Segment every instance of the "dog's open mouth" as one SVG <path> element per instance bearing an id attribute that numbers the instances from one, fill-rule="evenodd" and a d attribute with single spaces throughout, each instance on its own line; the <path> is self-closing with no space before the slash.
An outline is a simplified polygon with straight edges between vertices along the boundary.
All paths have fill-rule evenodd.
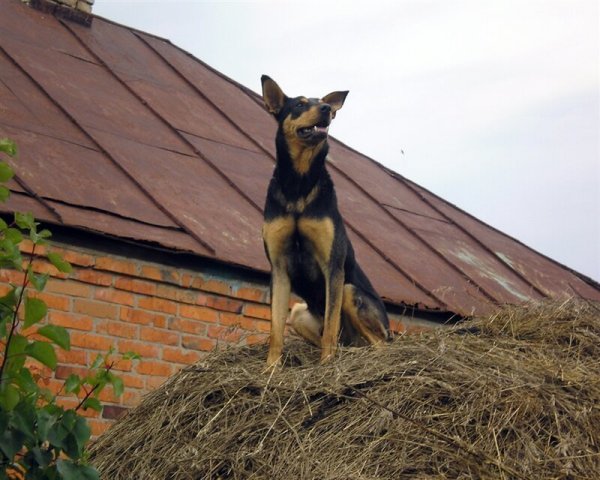
<path id="1" fill-rule="evenodd" d="M 312 126 L 299 128 L 297 131 L 298 136 L 303 139 L 309 139 L 314 137 L 323 138 L 327 136 L 328 132 L 328 127 L 329 125 L 327 121 L 324 121 Z"/>

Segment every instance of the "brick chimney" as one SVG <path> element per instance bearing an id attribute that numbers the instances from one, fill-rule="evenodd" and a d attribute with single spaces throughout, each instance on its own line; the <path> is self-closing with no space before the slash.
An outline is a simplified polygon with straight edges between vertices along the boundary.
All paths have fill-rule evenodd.
<path id="1" fill-rule="evenodd" d="M 25 3 L 29 3 L 32 7 L 43 12 L 52 14 L 58 17 L 79 23 L 87 26 L 91 25 L 93 17 L 91 13 L 94 0 L 23 0 Z"/>

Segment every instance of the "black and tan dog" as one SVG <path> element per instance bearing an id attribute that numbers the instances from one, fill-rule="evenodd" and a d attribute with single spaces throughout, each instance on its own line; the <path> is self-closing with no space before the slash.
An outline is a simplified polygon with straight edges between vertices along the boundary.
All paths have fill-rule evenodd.
<path id="1" fill-rule="evenodd" d="M 326 361 L 335 353 L 339 341 L 345 345 L 374 344 L 389 338 L 389 324 L 384 305 L 355 259 L 353 248 L 347 236 L 342 218 L 338 210 L 334 186 L 325 166 L 325 161 L 329 148 L 327 140 L 329 125 L 342 105 L 348 92 L 333 92 L 321 99 L 301 97 L 288 98 L 270 77 L 262 75 L 263 96 L 267 109 L 278 121 L 276 140 L 277 163 L 268 190 L 264 212 L 263 238 L 266 252 L 272 268 L 271 286 L 272 314 L 268 366 L 280 363 L 291 289 L 307 303 L 293 306 L 290 322 L 295 331 L 309 341 L 322 348 L 321 361 Z"/>

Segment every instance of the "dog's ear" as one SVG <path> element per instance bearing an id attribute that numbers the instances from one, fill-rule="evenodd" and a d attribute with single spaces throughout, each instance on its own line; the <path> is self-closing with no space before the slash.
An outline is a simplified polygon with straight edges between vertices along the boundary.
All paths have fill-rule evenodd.
<path id="1" fill-rule="evenodd" d="M 262 75 L 261 79 L 263 92 L 263 97 L 267 110 L 274 115 L 277 116 L 281 110 L 287 98 L 281 89 L 275 81 L 266 75 Z"/>
<path id="2" fill-rule="evenodd" d="M 335 115 L 338 110 L 341 109 L 344 103 L 345 99 L 349 92 L 347 91 L 337 91 L 329 94 L 325 96 L 321 99 L 324 103 L 330 104 L 332 111 L 332 118 L 335 118 Z"/>

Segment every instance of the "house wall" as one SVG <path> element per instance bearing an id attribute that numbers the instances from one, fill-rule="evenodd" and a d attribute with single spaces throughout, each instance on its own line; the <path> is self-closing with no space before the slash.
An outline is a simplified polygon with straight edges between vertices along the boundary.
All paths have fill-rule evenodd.
<path id="1" fill-rule="evenodd" d="M 141 360 L 123 361 L 116 365 L 115 372 L 124 380 L 125 392 L 121 398 L 114 398 L 109 387 L 99 396 L 105 407 L 101 415 L 87 411 L 94 436 L 99 435 L 117 418 L 129 408 L 138 404 L 143 395 L 161 385 L 166 379 L 184 366 L 194 363 L 211 351 L 227 345 L 247 345 L 267 340 L 270 324 L 268 278 L 256 279 L 225 266 L 195 264 L 191 269 L 147 260 L 147 252 L 137 256 L 131 256 L 131 250 L 118 253 L 58 243 L 51 250 L 61 252 L 74 268 L 68 276 L 60 273 L 44 258 L 44 251 L 36 251 L 34 271 L 50 273 L 51 277 L 43 293 L 38 294 L 49 307 L 47 322 L 69 328 L 71 335 L 71 348 L 68 352 L 57 350 L 60 365 L 54 374 L 39 365 L 32 366 L 41 376 L 47 387 L 57 394 L 70 373 L 84 375 L 98 353 L 105 353 L 112 347 L 118 352 L 134 351 L 141 355 Z M 426 328 L 434 324 L 392 314 L 392 327 L 396 332 Z M 23 274 L 9 270 L 0 270 L 0 295 L 8 290 L 8 283 L 21 283 Z M 59 402 L 70 408 L 79 403 L 75 397 L 59 395 Z M 24 250 L 30 253 L 32 247 L 25 245 Z"/>

